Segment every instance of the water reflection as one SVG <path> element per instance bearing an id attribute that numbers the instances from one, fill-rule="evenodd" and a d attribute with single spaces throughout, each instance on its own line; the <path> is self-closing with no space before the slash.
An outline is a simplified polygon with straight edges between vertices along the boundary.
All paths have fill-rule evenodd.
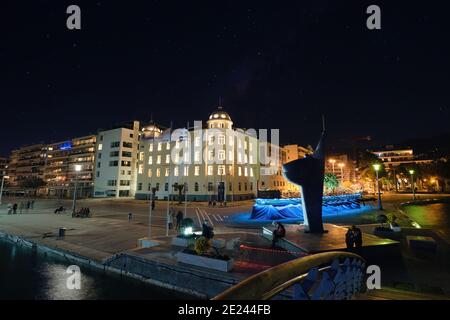
<path id="1" fill-rule="evenodd" d="M 438 203 L 436 204 L 409 206 L 404 209 L 408 215 L 421 226 L 427 228 L 450 228 L 450 204 L 446 203 Z"/>
<path id="2" fill-rule="evenodd" d="M 137 281 L 104 274 L 81 266 L 82 277 L 81 278 L 81 290 L 71 290 L 66 287 L 67 278 L 71 275 L 66 273 L 68 265 L 62 260 L 48 257 L 35 253 L 31 250 L 0 241 L 0 299 L 48 299 L 52 300 L 91 299 L 176 299 L 191 298 L 177 293 L 143 284 Z"/>

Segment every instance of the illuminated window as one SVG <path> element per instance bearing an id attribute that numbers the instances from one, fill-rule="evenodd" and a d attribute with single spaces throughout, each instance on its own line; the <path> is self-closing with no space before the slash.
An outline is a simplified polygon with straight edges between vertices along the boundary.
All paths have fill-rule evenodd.
<path id="1" fill-rule="evenodd" d="M 199 162 L 201 161 L 200 158 L 200 151 L 195 151 L 194 156 L 194 160 L 195 162 Z"/>
<path id="2" fill-rule="evenodd" d="M 176 167 L 174 169 L 174 176 L 178 176 L 179 174 L 179 169 L 180 168 Z"/>
<path id="3" fill-rule="evenodd" d="M 195 176 L 199 176 L 200 174 L 200 166 L 195 166 L 194 169 L 194 174 Z"/>
<path id="4" fill-rule="evenodd" d="M 207 174 L 210 176 L 214 175 L 213 174 L 213 167 L 211 164 L 209 167 L 208 165 Z"/>
<path id="5" fill-rule="evenodd" d="M 229 150 L 228 156 L 228 160 L 231 161 L 233 161 L 233 151 L 231 150 Z"/>
<path id="6" fill-rule="evenodd" d="M 218 159 L 221 160 L 225 160 L 225 150 L 219 150 L 218 153 Z"/>
<path id="7" fill-rule="evenodd" d="M 208 160 L 210 160 L 210 161 L 214 159 L 214 150 L 210 150 L 208 156 Z"/>
<path id="8" fill-rule="evenodd" d="M 140 152 L 139 155 L 139 159 L 140 161 L 144 161 L 144 152 Z"/>
<path id="9" fill-rule="evenodd" d="M 161 170 L 159 169 L 161 168 L 157 168 L 156 172 L 156 176 L 159 177 L 160 177 Z"/>
<path id="10" fill-rule="evenodd" d="M 254 176 L 254 172 L 252 166 L 250 169 L 250 176 L 253 177 Z"/>
<path id="11" fill-rule="evenodd" d="M 189 166 L 184 166 L 184 176 L 188 176 L 189 174 Z"/>
<path id="12" fill-rule="evenodd" d="M 168 164 L 170 163 L 170 154 L 167 154 L 166 157 L 166 162 L 165 160 L 166 164 Z"/>
<path id="13" fill-rule="evenodd" d="M 229 175 L 233 175 L 233 166 L 231 165 L 227 167 L 229 168 L 228 169 Z"/>
<path id="14" fill-rule="evenodd" d="M 246 176 L 247 178 L 248 174 L 248 168 L 246 167 L 244 167 L 244 176 Z"/>
<path id="15" fill-rule="evenodd" d="M 244 149 L 247 150 L 248 146 L 248 142 L 246 139 L 244 142 Z"/>
<path id="16" fill-rule="evenodd" d="M 238 170 L 238 176 L 241 176 L 242 174 L 242 169 L 239 165 Z"/>
<path id="17" fill-rule="evenodd" d="M 150 157 L 149 155 L 148 164 L 151 165 L 153 164 L 153 160 L 151 159 L 153 159 L 151 155 Z"/>
<path id="18" fill-rule="evenodd" d="M 225 145 L 225 136 L 223 135 L 221 135 L 218 137 L 218 141 L 219 145 Z"/>
<path id="19" fill-rule="evenodd" d="M 238 163 L 242 163 L 242 156 L 241 152 L 238 152 L 238 156 L 237 159 Z"/>
<path id="20" fill-rule="evenodd" d="M 141 164 L 139 164 L 138 169 L 138 173 L 141 174 L 143 173 L 143 165 Z"/>
<path id="21" fill-rule="evenodd" d="M 244 154 L 244 163 L 247 164 L 248 162 L 248 155 L 246 154 Z"/>
<path id="22" fill-rule="evenodd" d="M 160 151 L 162 150 L 162 144 L 160 141 L 157 145 L 157 150 Z"/>
<path id="23" fill-rule="evenodd" d="M 149 152 L 152 152 L 153 150 L 153 143 L 149 145 Z"/>
<path id="24" fill-rule="evenodd" d="M 169 168 L 165 168 L 165 175 L 167 178 L 170 174 L 170 169 Z"/>
<path id="25" fill-rule="evenodd" d="M 209 136 L 209 143 L 210 145 L 214 144 L 215 139 L 214 135 L 210 135 L 212 136 Z"/>
<path id="26" fill-rule="evenodd" d="M 160 164 L 161 162 L 161 155 L 158 155 L 157 158 L 157 162 L 155 163 Z"/>
<path id="27" fill-rule="evenodd" d="M 178 164 L 180 160 L 179 159 L 179 154 L 177 153 L 175 154 L 174 163 L 177 164 Z"/>
<path id="28" fill-rule="evenodd" d="M 166 150 L 170 150 L 170 142 L 167 142 L 166 145 Z"/>
<path id="29" fill-rule="evenodd" d="M 190 161 L 190 156 L 189 152 L 185 152 L 184 155 L 184 161 L 185 163 L 189 163 Z"/>
<path id="30" fill-rule="evenodd" d="M 101 151 L 102 149 L 102 144 L 99 144 L 98 146 L 98 150 Z"/>
<path id="31" fill-rule="evenodd" d="M 200 147 L 201 145 L 201 138 L 199 137 L 195 137 L 194 143 L 195 147 Z"/>
<path id="32" fill-rule="evenodd" d="M 152 169 L 148 169 L 148 177 L 152 177 Z"/>
<path id="33" fill-rule="evenodd" d="M 223 176 L 221 175 L 225 175 L 225 166 L 223 165 L 219 165 L 218 168 L 218 175 Z"/>

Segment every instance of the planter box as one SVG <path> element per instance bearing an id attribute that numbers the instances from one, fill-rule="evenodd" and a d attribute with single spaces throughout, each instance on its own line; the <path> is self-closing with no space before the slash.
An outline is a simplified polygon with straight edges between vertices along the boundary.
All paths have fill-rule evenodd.
<path id="1" fill-rule="evenodd" d="M 189 246 L 190 244 L 194 244 L 195 242 L 195 238 L 187 238 L 179 237 L 175 237 L 173 238 L 172 239 L 171 244 L 174 246 L 182 247 L 185 248 Z"/>
<path id="2" fill-rule="evenodd" d="M 196 266 L 219 271 L 228 272 L 232 270 L 234 263 L 234 259 L 225 260 L 210 258 L 211 257 L 200 256 L 182 252 L 176 253 L 177 262 Z"/>

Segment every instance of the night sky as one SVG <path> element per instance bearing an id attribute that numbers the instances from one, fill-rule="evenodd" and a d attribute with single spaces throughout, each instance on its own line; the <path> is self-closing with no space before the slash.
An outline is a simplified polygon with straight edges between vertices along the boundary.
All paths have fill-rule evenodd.
<path id="1" fill-rule="evenodd" d="M 1 0 L 0 84 L 1 96 L 0 154 L 7 155 L 13 148 L 42 141 L 54 142 L 91 133 L 116 123 L 135 119 L 147 121 L 151 118 L 164 125 L 184 126 L 187 121 L 204 120 L 216 108 L 219 98 L 237 126 L 245 128 L 280 128 L 282 143 L 315 144 L 321 129 L 321 112 L 326 115 L 328 131 L 334 140 L 371 135 L 377 144 L 399 142 L 413 137 L 430 136 L 450 131 L 450 55 L 448 9 L 444 1 L 377 1 L 321 0 L 301 1 L 101 1 L 42 1 Z M 66 28 L 66 7 L 71 4 L 80 5 L 82 12 L 82 31 L 71 31 Z M 369 31 L 366 27 L 366 9 L 369 4 L 378 4 L 382 11 L 382 30 Z"/>

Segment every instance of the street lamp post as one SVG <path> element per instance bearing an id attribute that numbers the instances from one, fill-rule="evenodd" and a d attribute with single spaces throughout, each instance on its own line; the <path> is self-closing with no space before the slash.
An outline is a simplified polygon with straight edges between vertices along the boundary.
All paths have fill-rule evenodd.
<path id="1" fill-rule="evenodd" d="M 340 168 L 341 180 L 341 185 L 344 181 L 343 168 L 345 165 L 344 163 L 343 163 L 339 163 L 338 166 Z"/>
<path id="2" fill-rule="evenodd" d="M 4 183 L 6 172 L 7 171 L 3 171 L 2 176 L 2 180 L 0 190 L 0 206 L 2 203 L 2 198 L 4 186 Z"/>
<path id="3" fill-rule="evenodd" d="M 76 211 L 76 207 L 77 191 L 78 177 L 78 173 L 81 171 L 82 167 L 81 165 L 75 165 L 74 168 L 76 173 L 75 176 L 75 184 L 73 198 L 72 212 L 74 213 Z"/>
<path id="4" fill-rule="evenodd" d="M 411 176 L 411 185 L 413 196 L 413 200 L 416 200 L 415 190 L 414 183 L 414 175 L 415 171 L 413 170 L 409 170 L 409 172 Z"/>
<path id="5" fill-rule="evenodd" d="M 373 167 L 376 173 L 376 180 L 378 195 L 378 208 L 379 210 L 383 210 L 381 198 L 381 195 L 379 183 L 379 175 L 378 173 L 381 167 L 381 165 L 379 164 L 374 164 Z"/>
<path id="6" fill-rule="evenodd" d="M 335 167 L 334 167 L 336 160 L 334 159 L 329 159 L 330 160 L 328 160 L 330 164 L 331 162 L 332 168 L 332 173 L 334 174 Z"/>

